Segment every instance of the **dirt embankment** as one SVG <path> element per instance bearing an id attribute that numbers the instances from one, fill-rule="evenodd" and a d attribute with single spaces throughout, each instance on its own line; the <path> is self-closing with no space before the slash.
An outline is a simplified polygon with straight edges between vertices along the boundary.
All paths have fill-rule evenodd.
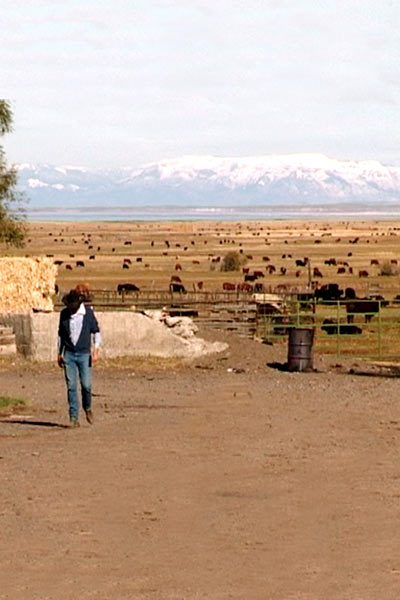
<path id="1" fill-rule="evenodd" d="M 230 343 L 229 351 L 183 365 L 175 361 L 124 361 L 99 364 L 94 373 L 95 425 L 68 430 L 64 381 L 57 366 L 1 363 L 1 394 L 27 399 L 28 404 L 11 419 L 9 408 L 1 416 L 0 600 L 105 600 L 111 598 L 149 600 L 228 600 L 339 600 L 397 600 L 400 595 L 400 575 L 398 510 L 400 493 L 398 467 L 400 418 L 398 405 L 399 381 L 394 377 L 347 375 L 349 365 L 333 369 L 334 359 L 316 357 L 317 373 L 291 374 L 266 365 L 286 361 L 285 346 L 268 346 L 222 334 L 210 336 Z"/>

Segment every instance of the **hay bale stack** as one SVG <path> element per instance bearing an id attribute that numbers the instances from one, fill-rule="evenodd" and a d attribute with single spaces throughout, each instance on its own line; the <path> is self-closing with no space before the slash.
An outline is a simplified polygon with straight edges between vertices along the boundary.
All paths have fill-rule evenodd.
<path id="1" fill-rule="evenodd" d="M 57 272 L 57 267 L 53 264 L 53 260 L 49 258 L 29 258 L 8 257 L 4 258 L 0 258 L 0 313 L 11 312 L 27 312 L 33 309 L 38 310 L 53 311 L 53 302 L 51 297 L 55 292 L 55 280 Z"/>

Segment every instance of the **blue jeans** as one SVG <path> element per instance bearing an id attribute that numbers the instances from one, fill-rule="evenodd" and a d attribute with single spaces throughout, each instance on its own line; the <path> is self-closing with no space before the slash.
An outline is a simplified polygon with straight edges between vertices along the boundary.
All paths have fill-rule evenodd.
<path id="1" fill-rule="evenodd" d="M 91 410 L 91 401 L 92 397 L 91 388 L 91 355 L 88 353 L 80 353 L 65 351 L 63 358 L 64 360 L 64 370 L 68 393 L 69 415 L 71 419 L 77 420 L 79 416 L 78 389 L 77 384 L 77 375 L 79 375 L 82 397 L 82 406 L 85 411 Z"/>

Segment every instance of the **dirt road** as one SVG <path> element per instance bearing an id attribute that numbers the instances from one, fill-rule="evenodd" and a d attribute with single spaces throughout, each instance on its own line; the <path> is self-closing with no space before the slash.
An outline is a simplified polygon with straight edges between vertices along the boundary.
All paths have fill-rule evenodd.
<path id="1" fill-rule="evenodd" d="M 134 364 L 121 366 L 98 365 L 95 375 L 95 425 L 72 430 L 63 427 L 67 420 L 64 381 L 56 366 L 35 367 L 22 361 L 0 366 L 1 394 L 25 398 L 29 405 L 23 410 L 3 411 L 0 421 L 0 526 L 0 600 L 104 600 L 110 598 L 148 600 L 397 600 L 400 596 L 400 493 L 399 450 L 400 440 L 399 379 L 350 375 L 331 368 L 335 360 L 316 360 L 319 373 L 291 374 L 266 366 L 268 362 L 285 360 L 285 350 L 218 334 L 217 339 L 228 339 L 231 347 L 227 353 L 168 370 Z"/>

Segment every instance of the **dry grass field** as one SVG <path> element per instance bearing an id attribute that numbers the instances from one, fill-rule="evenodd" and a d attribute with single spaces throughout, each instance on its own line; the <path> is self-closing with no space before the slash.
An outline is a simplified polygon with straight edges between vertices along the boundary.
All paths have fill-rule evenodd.
<path id="1" fill-rule="evenodd" d="M 318 268 L 323 276 L 316 279 L 320 284 L 336 282 L 343 288 L 350 286 L 355 288 L 359 296 L 367 295 L 369 291 L 378 291 L 390 299 L 399 293 L 399 276 L 396 263 L 391 265 L 393 274 L 387 277 L 380 274 L 383 264 L 387 261 L 400 261 L 400 222 L 355 221 L 349 222 L 266 221 L 262 222 L 150 222 L 30 223 L 26 247 L 20 250 L 0 248 L 0 255 L 12 254 L 25 256 L 50 255 L 62 262 L 58 270 L 57 282 L 61 290 L 68 290 L 79 282 L 86 282 L 93 289 L 115 289 L 119 282 L 132 282 L 142 290 L 167 290 L 172 276 L 179 275 L 187 290 L 192 290 L 202 280 L 204 290 L 220 291 L 224 282 L 240 283 L 243 279 L 243 272 L 222 273 L 220 269 L 221 259 L 230 251 L 236 251 L 244 257 L 250 272 L 263 271 L 264 277 L 258 280 L 268 288 L 283 284 L 303 289 L 309 281 L 308 267 L 297 267 L 294 260 L 309 257 L 312 269 Z M 348 265 L 326 265 L 324 261 L 331 258 Z M 276 267 L 273 274 L 266 273 L 269 265 Z M 124 259 L 130 259 L 129 268 L 123 268 Z M 359 277 L 359 271 L 368 271 L 368 277 Z M 345 273 L 337 274 L 340 266 Z M 82 261 L 85 266 L 77 266 L 78 261 Z M 183 269 L 177 271 L 177 264 Z M 283 275 L 280 269 L 287 269 Z M 379 263 L 371 265 L 371 260 Z"/>

